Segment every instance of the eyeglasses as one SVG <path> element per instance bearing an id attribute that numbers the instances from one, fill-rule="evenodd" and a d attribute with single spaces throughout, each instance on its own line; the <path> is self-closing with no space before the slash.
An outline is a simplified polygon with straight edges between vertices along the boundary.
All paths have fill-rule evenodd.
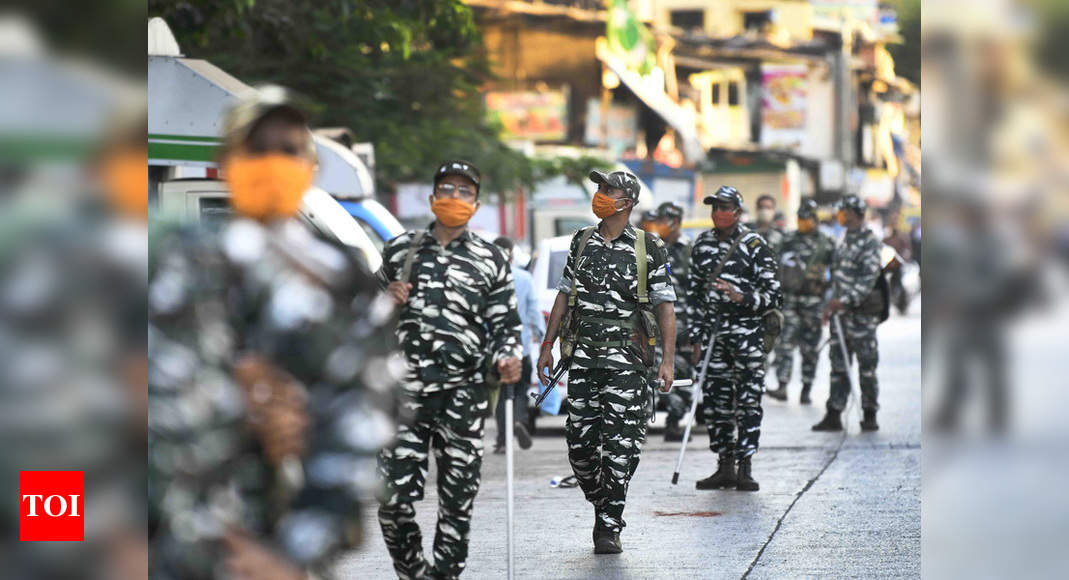
<path id="1" fill-rule="evenodd" d="M 441 183 L 436 188 L 436 192 L 439 196 L 460 198 L 465 199 L 474 199 L 477 193 L 474 188 L 467 186 L 459 186 L 449 183 Z"/>

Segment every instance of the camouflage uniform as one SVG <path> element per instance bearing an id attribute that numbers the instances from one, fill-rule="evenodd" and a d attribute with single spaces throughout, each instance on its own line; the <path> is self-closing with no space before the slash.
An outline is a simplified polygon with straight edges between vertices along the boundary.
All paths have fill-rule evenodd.
<path id="1" fill-rule="evenodd" d="M 150 237 L 149 334 L 149 496 L 153 578 L 207 578 L 223 576 L 221 535 L 233 524 L 280 548 L 291 560 L 321 575 L 328 574 L 332 556 L 358 547 L 361 536 L 360 496 L 375 491 L 375 456 L 393 433 L 394 396 L 402 365 L 390 333 L 394 310 L 386 297 L 377 297 L 377 282 L 353 250 L 319 238 L 294 218 L 266 226 L 246 219 L 233 219 L 216 232 L 155 222 Z M 311 433 L 299 474 L 269 465 L 258 440 L 251 434 L 244 392 L 232 377 L 231 368 L 244 351 L 262 355 L 305 386 Z"/>
<path id="2" fill-rule="evenodd" d="M 839 316 L 846 338 L 847 354 L 858 359 L 863 410 L 877 410 L 878 387 L 876 373 L 878 358 L 876 330 L 880 320 L 879 315 L 862 313 L 854 310 L 875 286 L 881 271 L 880 253 L 881 243 L 870 229 L 862 227 L 855 231 L 847 231 L 837 251 L 832 271 L 833 291 L 832 297 L 841 299 L 843 306 Z M 844 361 L 839 343 L 840 338 L 834 324 L 831 324 L 831 342 L 829 346 L 832 366 L 830 395 L 827 404 L 828 411 L 840 412 L 845 409 L 850 391 L 850 385 L 847 375 L 848 361 Z"/>
<path id="3" fill-rule="evenodd" d="M 379 521 L 398 576 L 402 578 L 419 578 L 429 573 L 441 577 L 458 577 L 465 567 L 473 503 L 479 487 L 483 447 L 484 418 L 488 413 L 488 394 L 483 375 L 484 358 L 490 352 L 492 364 L 510 357 L 522 358 L 521 329 L 510 264 L 500 248 L 467 231 L 443 247 L 427 229 L 412 265 L 411 282 L 413 286 L 407 302 L 402 308 L 397 332 L 409 366 L 404 382 L 403 424 L 399 428 L 396 443 L 381 452 L 378 471 L 386 486 L 379 509 Z M 428 570 L 412 503 L 422 499 L 428 464 L 428 451 L 433 449 L 438 471 L 439 515 L 433 550 L 433 570 Z M 381 284 L 399 280 L 416 232 L 407 232 L 390 241 L 384 249 L 384 262 L 379 274 Z"/>
<path id="4" fill-rule="evenodd" d="M 824 303 L 823 285 L 818 287 L 814 285 L 789 293 L 784 289 L 783 301 L 784 327 L 776 349 L 776 372 L 779 383 L 784 384 L 789 382 L 793 368 L 793 353 L 795 348 L 800 349 L 802 361 L 802 385 L 812 385 L 818 360 L 818 348 L 822 333 L 821 310 Z M 780 255 L 780 263 L 784 265 L 798 261 L 808 271 L 826 272 L 834 259 L 834 240 L 815 229 L 810 233 L 793 232 L 785 236 Z"/>
<path id="5" fill-rule="evenodd" d="M 764 228 L 759 227 L 755 224 L 751 229 L 758 234 L 764 239 L 769 250 L 777 257 L 780 255 L 786 236 L 783 231 L 770 224 Z"/>
<path id="6" fill-rule="evenodd" d="M 573 237 L 569 255 L 558 288 L 564 294 L 570 293 L 574 282 L 577 289 L 578 340 L 569 371 L 567 437 L 570 464 L 587 500 L 595 506 L 598 530 L 619 533 L 625 525 L 623 514 L 628 484 L 639 462 L 639 454 L 646 435 L 648 390 L 647 370 L 629 346 L 632 329 L 631 319 L 638 306 L 638 292 L 635 241 L 638 234 L 646 235 L 647 259 L 647 287 L 651 306 L 677 299 L 668 274 L 666 250 L 660 238 L 628 225 L 616 239 L 606 242 L 596 227 L 577 263 L 576 256 L 583 229 Z"/>
<path id="7" fill-rule="evenodd" d="M 676 317 L 677 343 L 675 362 L 675 378 L 690 379 L 693 371 L 690 361 L 690 351 L 687 321 L 687 305 L 686 282 L 690 266 L 692 248 L 689 241 L 681 239 L 668 246 L 669 272 L 676 295 L 674 307 Z M 679 422 L 690 409 L 692 398 L 692 388 L 673 388 L 667 396 L 668 423 Z"/>
<path id="8" fill-rule="evenodd" d="M 762 237 L 742 225 L 738 225 L 733 235 L 728 240 L 719 240 L 714 229 L 702 233 L 695 242 L 687 285 L 689 298 L 690 342 L 706 347 L 711 332 L 718 332 L 702 394 L 708 402 L 704 407 L 704 416 L 710 435 L 710 448 L 719 455 L 734 453 L 739 460 L 753 455 L 757 450 L 762 416 L 761 399 L 764 387 L 763 313 L 779 306 L 781 300 L 775 259 Z M 743 296 L 743 302 L 736 304 L 722 293 L 713 289 L 709 276 L 739 235 L 743 239 L 725 264 L 720 277 L 735 286 Z M 737 444 L 735 440 L 736 422 L 739 434 Z M 719 328 L 713 328 L 719 316 Z"/>

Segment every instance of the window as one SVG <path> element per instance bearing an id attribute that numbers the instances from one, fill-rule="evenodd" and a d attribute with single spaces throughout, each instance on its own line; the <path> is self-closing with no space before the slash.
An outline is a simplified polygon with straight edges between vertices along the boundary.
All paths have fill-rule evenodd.
<path id="1" fill-rule="evenodd" d="M 552 290 L 556 289 L 561 279 L 566 263 L 569 254 L 569 250 L 560 250 L 552 252 L 549 258 L 548 273 L 546 284 L 547 289 Z"/>
<path id="2" fill-rule="evenodd" d="M 555 218 L 555 236 L 570 235 L 574 234 L 578 230 L 593 224 L 590 220 L 579 218 Z"/>
<path id="3" fill-rule="evenodd" d="M 712 83 L 712 90 L 711 101 L 713 105 L 719 105 L 720 101 L 720 92 L 721 94 L 720 86 L 720 82 Z"/>
<path id="4" fill-rule="evenodd" d="M 740 104 L 739 89 L 739 83 L 734 81 L 728 83 L 728 106 L 737 106 Z"/>
<path id="5" fill-rule="evenodd" d="M 771 11 L 760 11 L 756 12 L 743 12 L 743 19 L 744 29 L 748 31 L 753 30 L 759 32 L 763 31 L 766 27 L 772 23 L 772 15 Z"/>
<path id="6" fill-rule="evenodd" d="M 696 29 L 699 30 L 704 30 L 704 10 L 674 10 L 670 11 L 670 22 L 671 26 L 681 28 L 688 31 Z"/>

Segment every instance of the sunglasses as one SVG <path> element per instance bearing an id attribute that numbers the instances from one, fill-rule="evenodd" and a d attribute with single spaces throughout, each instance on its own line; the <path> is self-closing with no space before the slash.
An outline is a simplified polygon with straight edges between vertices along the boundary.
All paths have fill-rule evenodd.
<path id="1" fill-rule="evenodd" d="M 469 186 L 459 186 L 449 183 L 441 183 L 436 188 L 436 194 L 449 197 L 474 198 L 476 195 L 476 190 Z"/>

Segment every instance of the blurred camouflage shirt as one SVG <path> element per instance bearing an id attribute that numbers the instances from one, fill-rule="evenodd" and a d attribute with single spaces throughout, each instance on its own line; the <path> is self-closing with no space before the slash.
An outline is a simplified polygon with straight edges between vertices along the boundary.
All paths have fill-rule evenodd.
<path id="1" fill-rule="evenodd" d="M 572 240 L 569 255 L 557 289 L 564 294 L 570 293 L 574 282 L 577 289 L 576 307 L 579 318 L 578 342 L 573 357 L 574 364 L 587 368 L 633 369 L 638 363 L 634 355 L 624 346 L 601 347 L 584 344 L 584 339 L 604 342 L 630 340 L 634 315 L 638 306 L 638 284 L 635 242 L 639 233 L 646 235 L 647 289 L 651 307 L 677 299 L 668 271 L 668 258 L 664 243 L 656 236 L 642 231 L 628 224 L 618 238 L 608 241 L 600 234 L 600 227 L 595 227 L 581 256 L 576 257 L 583 230 L 577 231 Z"/>
<path id="2" fill-rule="evenodd" d="M 227 221 L 218 232 L 155 222 L 150 232 L 148 420 L 150 534 L 153 578 L 217 577 L 225 526 L 237 526 L 276 546 L 292 560 L 323 574 L 335 554 L 356 548 L 361 538 L 361 496 L 371 496 L 376 488 L 376 454 L 394 434 L 395 388 L 404 366 L 393 347 L 393 307 L 379 291 L 360 254 L 317 236 L 295 219 L 267 226 L 245 219 Z M 232 376 L 233 365 L 245 353 L 257 353 L 291 375 L 305 387 L 311 428 L 307 452 L 300 459 L 303 477 L 294 480 L 269 465 L 248 423 L 245 393 Z"/>
<path id="3" fill-rule="evenodd" d="M 692 343 L 699 342 L 706 336 L 718 314 L 734 318 L 760 316 L 770 309 L 779 307 L 781 300 L 775 257 L 762 237 L 743 225 L 739 225 L 733 235 L 724 240 L 719 240 L 715 228 L 704 232 L 695 241 L 692 253 L 692 263 L 687 282 L 689 300 L 688 307 L 690 326 L 690 339 Z M 720 278 L 732 284 L 742 295 L 742 302 L 734 303 L 727 294 L 713 289 L 710 276 L 722 258 L 741 235 L 741 242 L 725 263 Z"/>
<path id="4" fill-rule="evenodd" d="M 854 231 L 848 230 L 836 251 L 834 265 L 832 269 L 833 297 L 839 298 L 847 309 L 858 306 L 876 285 L 877 278 L 882 269 L 880 255 L 882 244 L 872 231 L 864 226 Z"/>
<path id="5" fill-rule="evenodd" d="M 669 273 L 676 297 L 674 305 L 675 309 L 677 336 L 686 337 L 687 319 L 687 304 L 686 281 L 690 268 L 692 247 L 689 241 L 681 238 L 674 243 L 667 246 L 669 265 Z"/>
<path id="6" fill-rule="evenodd" d="M 810 284 L 795 293 L 799 294 L 818 295 L 824 296 L 820 288 L 827 289 L 826 270 L 832 265 L 835 255 L 835 242 L 829 236 L 816 229 L 808 233 L 795 231 L 785 235 L 779 252 L 779 264 L 786 268 L 796 266 L 804 269 L 808 274 L 807 280 L 818 278 L 824 283 L 820 285 Z"/>
<path id="7" fill-rule="evenodd" d="M 413 284 L 408 301 L 401 309 L 398 336 L 410 367 L 403 387 L 409 393 L 429 393 L 483 382 L 483 366 L 488 355 L 493 363 L 511 357 L 522 358 L 521 327 L 510 264 L 501 249 L 466 230 L 456 239 L 442 246 L 428 228 L 424 233 L 413 263 L 409 282 Z M 386 244 L 383 253 L 383 264 L 378 275 L 381 285 L 400 280 L 404 264 L 417 231 L 403 233 Z"/>

